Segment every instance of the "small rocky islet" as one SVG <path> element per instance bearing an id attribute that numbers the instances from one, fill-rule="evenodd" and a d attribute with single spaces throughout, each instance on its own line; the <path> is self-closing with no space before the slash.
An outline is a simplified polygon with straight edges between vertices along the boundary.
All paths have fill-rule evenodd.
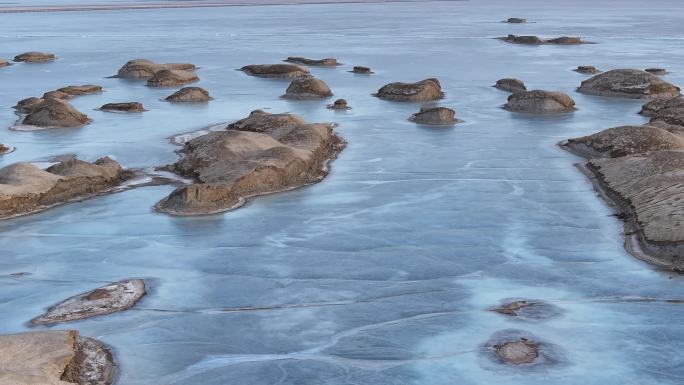
<path id="1" fill-rule="evenodd" d="M 439 79 L 434 78 L 431 78 L 413 83 L 396 82 L 387 84 L 382 87 L 373 95 L 381 99 L 392 101 L 405 102 L 426 102 L 441 99 L 444 97 Z"/>
<path id="2" fill-rule="evenodd" d="M 302 76 L 292 80 L 285 93 L 282 97 L 286 99 L 302 100 L 305 99 L 317 99 L 328 98 L 334 95 L 328 85 L 323 80 L 310 76 Z"/>
<path id="3" fill-rule="evenodd" d="M 494 87 L 500 90 L 513 93 L 527 91 L 527 88 L 523 81 L 518 79 L 512 78 L 505 78 L 497 80 Z"/>
<path id="4" fill-rule="evenodd" d="M 138 102 L 120 102 L 116 103 L 107 103 L 101 106 L 99 110 L 107 112 L 115 112 L 134 113 L 138 113 L 148 111 L 144 107 L 142 103 Z"/>
<path id="5" fill-rule="evenodd" d="M 575 110 L 575 101 L 565 93 L 540 90 L 532 90 L 530 91 L 522 91 L 513 93 L 509 96 L 504 108 L 510 111 L 537 114 L 551 114 L 571 112 Z"/>
<path id="6" fill-rule="evenodd" d="M 44 52 L 31 51 L 15 56 L 14 59 L 15 62 L 34 63 L 42 63 L 47 62 L 54 61 L 56 58 L 55 54 Z"/>
<path id="7" fill-rule="evenodd" d="M 426 125 L 453 125 L 460 122 L 455 116 L 455 112 L 452 108 L 437 106 L 422 106 L 420 111 L 412 115 L 409 120 L 416 123 Z"/>
<path id="8" fill-rule="evenodd" d="M 543 39 L 537 36 L 531 35 L 522 35 L 522 36 L 510 34 L 508 36 L 497 38 L 510 43 L 525 45 L 572 45 L 591 44 L 578 37 L 563 36 L 555 38 Z"/>
<path id="9" fill-rule="evenodd" d="M 657 76 L 647 72 L 635 69 L 616 69 L 601 73 L 583 81 L 577 91 L 584 94 L 600 96 L 641 99 L 666 98 L 672 98 L 680 95 L 680 88 L 665 81 Z"/>
<path id="10" fill-rule="evenodd" d="M 312 59 L 301 57 L 289 57 L 283 61 L 287 62 L 302 65 L 311 66 L 315 66 L 332 67 L 340 65 L 336 58 Z"/>
<path id="11" fill-rule="evenodd" d="M 292 79 L 310 75 L 309 69 L 304 66 L 295 64 L 262 64 L 258 65 L 248 65 L 241 68 L 240 70 L 250 76 L 269 78 L 288 78 Z"/>
<path id="12" fill-rule="evenodd" d="M 185 87 L 166 97 L 164 100 L 171 102 L 180 103 L 200 103 L 207 102 L 213 100 L 208 91 L 200 87 L 196 87 Z"/>

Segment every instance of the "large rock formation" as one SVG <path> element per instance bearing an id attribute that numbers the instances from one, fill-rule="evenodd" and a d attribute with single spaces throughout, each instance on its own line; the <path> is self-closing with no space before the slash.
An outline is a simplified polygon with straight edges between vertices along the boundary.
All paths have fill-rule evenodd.
<path id="1" fill-rule="evenodd" d="M 199 81 L 198 76 L 193 72 L 184 70 L 166 69 L 158 71 L 151 77 L 147 81 L 147 86 L 152 87 L 172 87 Z"/>
<path id="2" fill-rule="evenodd" d="M 185 87 L 165 98 L 166 101 L 175 102 L 192 102 L 190 103 L 207 102 L 213 100 L 208 91 L 202 88 L 198 87 Z"/>
<path id="3" fill-rule="evenodd" d="M 55 55 L 51 53 L 39 52 L 27 52 L 16 56 L 14 59 L 15 62 L 46 62 L 55 60 Z"/>
<path id="4" fill-rule="evenodd" d="M 390 83 L 380 88 L 374 96 L 387 100 L 396 101 L 426 102 L 443 98 L 444 95 L 441 89 L 441 85 L 438 79 L 432 78 L 413 83 L 406 83 L 398 82 Z"/>
<path id="5" fill-rule="evenodd" d="M 240 70 L 251 76 L 270 78 L 296 78 L 310 75 L 309 69 L 301 65 L 291 64 L 266 64 L 264 65 L 248 65 L 241 68 Z"/>
<path id="6" fill-rule="evenodd" d="M 178 70 L 193 71 L 197 68 L 194 64 L 188 63 L 173 63 L 161 64 L 145 59 L 135 59 L 129 61 L 118 70 L 116 77 L 122 78 L 141 79 L 146 79 L 152 77 L 157 72 L 164 70 Z"/>
<path id="7" fill-rule="evenodd" d="M 510 43 L 528 45 L 541 45 L 545 44 L 556 45 L 572 45 L 587 44 L 581 38 L 577 37 L 572 37 L 564 36 L 556 38 L 546 39 L 542 39 L 537 36 L 520 36 L 511 34 L 507 36 L 499 38 L 500 39 Z"/>
<path id="8" fill-rule="evenodd" d="M 496 88 L 505 91 L 513 93 L 520 92 L 528 90 L 527 89 L 523 81 L 518 79 L 512 78 L 505 78 L 503 79 L 499 79 L 494 86 Z"/>
<path id="9" fill-rule="evenodd" d="M 52 307 L 44 314 L 32 320 L 31 324 L 41 325 L 58 323 L 84 319 L 96 316 L 104 315 L 125 310 L 131 308 L 141 298 L 146 294 L 146 290 L 144 281 L 140 279 L 127 279 L 110 284 L 85 293 L 74 296 Z"/>
<path id="10" fill-rule="evenodd" d="M 110 190 L 130 176 L 117 162 L 105 156 L 93 163 L 73 159 L 58 163 L 44 170 L 30 163 L 16 163 L 0 169 L 0 218 L 14 216 L 39 211 L 68 201 L 87 197 Z"/>
<path id="11" fill-rule="evenodd" d="M 653 124 L 661 123 L 665 123 L 669 125 L 679 126 L 683 128 L 684 124 L 684 106 L 677 106 L 663 109 L 654 114 L 650 121 Z"/>
<path id="12" fill-rule="evenodd" d="M 640 114 L 647 116 L 652 116 L 661 111 L 669 108 L 678 107 L 684 107 L 684 98 L 677 96 L 679 97 L 667 98 L 660 98 L 654 99 L 650 101 L 643 105 Z"/>
<path id="13" fill-rule="evenodd" d="M 453 125 L 459 121 L 455 117 L 455 110 L 445 107 L 423 106 L 418 113 L 413 114 L 409 119 L 409 120 L 419 124 L 430 125 Z"/>
<path id="14" fill-rule="evenodd" d="M 121 103 L 107 103 L 100 107 L 100 111 L 113 112 L 142 112 L 146 111 L 142 103 L 136 102 L 123 102 Z"/>
<path id="15" fill-rule="evenodd" d="M 663 98 L 668 98 L 675 97 L 680 95 L 680 88 L 667 82 L 656 76 L 644 71 L 632 69 L 616 69 L 599 74 L 583 81 L 577 92 L 592 95 L 640 99 Z"/>
<path id="16" fill-rule="evenodd" d="M 214 132 L 189 140 L 181 151 L 182 157 L 170 169 L 183 176 L 193 178 L 197 183 L 176 190 L 155 206 L 161 211 L 179 215 L 207 214 L 230 210 L 241 206 L 247 198 L 291 189 L 320 181 L 328 172 L 328 163 L 344 148 L 344 142 L 333 131 L 334 124 L 306 124 L 302 118 L 288 114 L 271 114 L 261 111 L 254 111 L 246 118 L 228 126 L 226 131 Z"/>
<path id="17" fill-rule="evenodd" d="M 27 114 L 22 123 L 25 124 L 44 128 L 67 127 L 79 127 L 83 125 L 88 124 L 92 121 L 88 116 L 78 111 L 67 102 L 59 99 L 53 99 L 49 98 L 37 103 Z M 29 108 L 28 105 L 21 108 Z"/>
<path id="18" fill-rule="evenodd" d="M 508 101 L 504 106 L 505 109 L 516 112 L 521 112 L 537 114 L 546 114 L 570 112 L 575 110 L 575 103 L 573 99 L 566 94 L 561 92 L 552 92 L 540 90 L 527 91 L 514 93 L 508 97 Z"/>
<path id="19" fill-rule="evenodd" d="M 113 383 L 115 376 L 115 366 L 111 352 L 107 346 L 95 339 L 82 336 L 76 330 L 54 330 L 5 335 L 0 335 L 0 384 L 9 385 L 109 385 Z"/>
<path id="20" fill-rule="evenodd" d="M 305 76 L 303 77 L 295 78 L 288 87 L 285 94 L 282 97 L 286 99 L 318 99 L 331 97 L 333 93 L 325 82 L 312 76 Z"/>
<path id="21" fill-rule="evenodd" d="M 339 64 L 336 58 L 312 59 L 301 57 L 289 57 L 283 61 L 302 65 L 311 66 L 338 66 Z"/>
<path id="22" fill-rule="evenodd" d="M 625 126 L 610 128 L 594 134 L 561 142 L 560 145 L 570 151 L 586 158 L 601 158 L 605 157 L 612 158 L 654 151 L 677 150 L 684 150 L 684 138 L 662 128 L 646 125 L 641 126 Z"/>

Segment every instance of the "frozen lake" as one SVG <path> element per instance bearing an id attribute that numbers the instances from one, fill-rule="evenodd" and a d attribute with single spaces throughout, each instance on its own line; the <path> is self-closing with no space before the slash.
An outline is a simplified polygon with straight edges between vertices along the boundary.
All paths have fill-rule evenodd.
<path id="1" fill-rule="evenodd" d="M 8 59 L 28 50 L 56 52 L 60 60 L 47 64 L 20 64 L 0 69 L 0 143 L 18 147 L 16 152 L 0 157 L 0 167 L 72 152 L 89 161 L 108 154 L 127 167 L 154 167 L 178 159 L 167 137 L 217 123 L 238 120 L 258 108 L 299 114 L 312 122 L 336 121 L 349 146 L 332 165 L 332 173 L 320 184 L 255 200 L 235 212 L 183 219 L 153 212 L 152 205 L 172 191 L 170 186 L 146 187 L 63 206 L 35 215 L 0 222 L 0 334 L 31 330 L 26 322 L 65 298 L 123 278 L 146 278 L 150 292 L 133 310 L 54 327 L 77 330 L 110 344 L 120 365 L 118 384 L 274 384 L 473 385 L 490 384 L 617 385 L 684 384 L 684 305 L 667 301 L 684 298 L 684 278 L 652 268 L 623 251 L 622 225 L 573 165 L 580 159 L 557 148 L 556 142 L 614 126 L 647 122 L 637 114 L 643 101 L 585 97 L 574 90 L 586 76 L 571 71 L 579 65 L 595 65 L 601 69 L 663 67 L 671 71 L 667 81 L 684 86 L 684 1 L 632 1 L 587 0 L 567 2 L 492 0 L 488 1 L 241 7 L 0 15 L 0 57 Z M 301 102 L 279 99 L 289 82 L 249 77 L 235 69 L 247 64 L 276 63 L 288 56 L 336 57 L 346 66 L 310 69 L 354 108 L 344 113 L 324 109 L 329 101 Z M 17 118 L 11 106 L 21 99 L 70 84 L 102 84 L 104 94 L 75 98 L 72 104 L 95 120 L 83 128 L 27 132 L 9 131 Z M 202 86 L 216 99 L 205 105 L 173 105 L 159 100 L 174 90 L 148 88 L 142 83 L 106 78 L 131 58 L 197 63 Z M 439 77 L 447 97 L 438 103 L 455 109 L 463 123 L 451 128 L 426 128 L 405 120 L 421 105 L 385 102 L 369 95 L 388 82 L 418 80 Z M 543 117 L 511 113 L 500 108 L 508 94 L 490 87 L 502 77 L 521 77 L 529 87 L 567 92 L 577 101 L 578 110 L 571 114 Z M 554 359 L 532 367 L 515 367 L 496 362 L 484 345 L 495 334 L 518 329 L 553 347 Z M 547 301 L 560 309 L 558 316 L 538 321 L 519 320 L 488 311 L 505 299 L 521 297 Z M 526 47 L 492 39 L 510 33 L 544 36 L 579 35 L 597 45 Z M 110 114 L 93 110 L 106 102 L 140 101 L 151 111 L 138 115 Z M 377 73 L 366 77 L 346 72 L 354 65 L 370 66 Z M 511 16 L 528 18 L 536 23 L 513 25 L 499 22 Z"/>

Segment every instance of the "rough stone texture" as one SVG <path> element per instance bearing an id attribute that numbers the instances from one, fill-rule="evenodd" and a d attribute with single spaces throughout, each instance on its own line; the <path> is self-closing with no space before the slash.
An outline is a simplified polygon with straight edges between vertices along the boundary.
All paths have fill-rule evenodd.
<path id="1" fill-rule="evenodd" d="M 591 159 L 585 167 L 595 175 L 598 186 L 616 206 L 621 215 L 633 228 L 633 232 L 641 248 L 655 263 L 677 270 L 684 270 L 684 230 L 683 221 L 684 215 L 681 210 L 681 203 L 684 198 L 684 151 L 660 151 L 607 159 Z"/>
<path id="2" fill-rule="evenodd" d="M 331 97 L 333 94 L 329 87 L 324 81 L 311 76 L 295 78 L 288 87 L 285 94 L 282 97 L 286 99 L 318 99 Z"/>
<path id="3" fill-rule="evenodd" d="M 55 205 L 75 199 L 89 196 L 106 191 L 116 186 L 128 177 L 126 173 L 117 162 L 105 156 L 93 163 L 73 159 L 58 163 L 44 170 L 30 163 L 16 163 L 0 169 L 0 218 L 25 214 L 45 209 Z"/>
<path id="4" fill-rule="evenodd" d="M 665 75 L 669 72 L 666 69 L 662 68 L 648 68 L 644 71 L 659 76 Z"/>
<path id="5" fill-rule="evenodd" d="M 578 138 L 569 139 L 560 144 L 570 151 L 586 158 L 612 158 L 643 153 L 652 151 L 675 150 L 684 149 L 684 138 L 662 128 L 645 125 L 641 126 L 623 126 L 610 128 L 594 134 Z"/>
<path id="6" fill-rule="evenodd" d="M 512 18 L 508 18 L 506 22 L 516 24 L 527 23 L 527 19 L 522 18 L 510 17 Z"/>
<path id="7" fill-rule="evenodd" d="M 166 69 L 193 71 L 196 69 L 196 65 L 189 63 L 173 63 L 161 64 L 145 59 L 136 59 L 128 61 L 124 66 L 122 66 L 115 77 L 137 79 L 146 79 L 152 77 L 157 72 Z"/>
<path id="8" fill-rule="evenodd" d="M 668 98 L 675 97 L 680 95 L 680 88 L 669 83 L 656 76 L 644 71 L 632 69 L 616 69 L 599 74 L 583 81 L 577 92 L 592 95 L 641 99 L 664 98 Z"/>
<path id="9" fill-rule="evenodd" d="M 495 88 L 512 93 L 526 91 L 527 89 L 523 81 L 513 78 L 505 78 L 503 79 L 499 79 L 494 86 Z"/>
<path id="10" fill-rule="evenodd" d="M 115 366 L 111 352 L 106 346 L 97 340 L 79 335 L 78 331 L 72 330 L 60 330 L 56 331 L 43 331 L 6 335 L 0 335 L 0 384 L 7 385 L 108 385 L 113 383 L 115 372 Z"/>
<path id="11" fill-rule="evenodd" d="M 125 310 L 131 308 L 141 298 L 146 294 L 146 290 L 144 281 L 140 279 L 127 279 L 121 281 L 115 282 L 86 293 L 80 294 L 70 298 L 52 307 L 44 314 L 32 320 L 31 324 L 41 325 L 58 323 L 84 319 L 96 316 L 104 315 Z"/>
<path id="12" fill-rule="evenodd" d="M 347 110 L 352 108 L 348 106 L 347 100 L 343 99 L 337 99 L 333 104 L 329 104 L 327 107 L 328 109 L 337 110 Z"/>
<path id="13" fill-rule="evenodd" d="M 89 85 L 69 86 L 61 88 L 55 90 L 70 96 L 71 97 L 75 97 L 84 95 L 101 93 L 103 89 L 98 85 L 87 84 Z"/>
<path id="14" fill-rule="evenodd" d="M 507 36 L 500 39 L 510 43 L 530 45 L 541 45 L 545 44 L 560 45 L 572 45 L 587 44 L 578 37 L 572 37 L 564 36 L 556 38 L 548 39 L 542 39 L 537 36 L 520 36 L 511 34 Z"/>
<path id="15" fill-rule="evenodd" d="M 44 102 L 44 98 L 31 97 L 24 99 L 20 100 L 14 107 L 18 113 L 23 114 L 27 114 L 36 109 L 40 105 Z"/>
<path id="16" fill-rule="evenodd" d="M 540 90 L 534 90 L 514 93 L 508 97 L 508 101 L 504 108 L 511 111 L 538 114 L 545 114 L 571 112 L 575 110 L 575 104 L 574 100 L 564 93 L 558 92 L 552 92 Z"/>
<path id="17" fill-rule="evenodd" d="M 531 321 L 545 320 L 560 315 L 561 311 L 555 306 L 549 303 L 543 301 L 518 299 L 503 304 L 499 307 L 491 309 L 493 311 L 503 315 Z"/>
<path id="18" fill-rule="evenodd" d="M 398 82 L 390 83 L 380 88 L 374 96 L 387 100 L 394 101 L 401 101 L 424 102 L 440 99 L 444 97 L 439 80 L 434 78 L 430 78 L 414 83 L 406 83 Z"/>
<path id="19" fill-rule="evenodd" d="M 409 120 L 419 124 L 432 125 L 453 125 L 459 121 L 455 118 L 455 110 L 445 107 L 439 107 L 423 106 L 419 112 L 412 115 Z"/>
<path id="20" fill-rule="evenodd" d="M 516 365 L 529 364 L 533 363 L 539 356 L 539 348 L 537 343 L 526 339 L 520 339 L 522 340 L 505 342 L 499 345 L 495 346 L 497 356 L 505 362 Z"/>
<path id="21" fill-rule="evenodd" d="M 676 107 L 684 107 L 684 98 L 680 97 L 675 97 L 671 98 L 660 98 L 654 99 L 648 102 L 643 105 L 640 114 L 646 116 L 652 116 L 661 111 L 669 108 Z"/>
<path id="22" fill-rule="evenodd" d="M 214 99 L 210 96 L 208 91 L 202 88 L 198 87 L 185 87 L 165 98 L 166 101 L 175 102 L 190 102 L 194 103 L 201 102 L 207 102 Z"/>
<path id="23" fill-rule="evenodd" d="M 596 74 L 601 72 L 599 69 L 594 66 L 578 66 L 575 70 L 576 72 L 584 74 Z"/>
<path id="24" fill-rule="evenodd" d="M 580 37 L 573 37 L 564 36 L 556 38 L 550 39 L 544 41 L 548 44 L 567 45 L 578 45 L 583 43 L 583 42 Z"/>
<path id="25" fill-rule="evenodd" d="M 309 69 L 301 65 L 291 64 L 266 64 L 264 65 L 250 65 L 242 67 L 240 70 L 251 76 L 271 78 L 296 78 L 310 75 Z"/>
<path id="26" fill-rule="evenodd" d="M 58 127 L 78 127 L 92 122 L 86 115 L 78 111 L 67 102 L 59 99 L 54 99 L 48 98 L 36 105 L 23 120 L 23 124 L 31 125 L 45 128 Z"/>
<path id="27" fill-rule="evenodd" d="M 172 87 L 199 81 L 198 76 L 194 72 L 182 70 L 168 69 L 164 69 L 157 72 L 147 80 L 147 86 L 152 87 Z"/>
<path id="28" fill-rule="evenodd" d="M 142 112 L 146 111 L 142 103 L 136 102 L 123 102 L 121 103 L 107 103 L 100 107 L 100 110 L 110 112 Z"/>
<path id="29" fill-rule="evenodd" d="M 269 114 L 262 111 L 253 111 L 249 117 L 228 126 L 227 131 L 209 133 L 188 141 L 182 151 L 182 158 L 172 166 L 172 170 L 183 176 L 195 178 L 196 183 L 176 190 L 156 205 L 158 210 L 178 215 L 208 214 L 234 209 L 243 204 L 246 198 L 295 188 L 320 181 L 328 172 L 328 163 L 344 148 L 344 142 L 334 133 L 332 124 L 307 124 L 299 117 L 287 114 Z"/>
<path id="30" fill-rule="evenodd" d="M 16 56 L 14 59 L 15 62 L 46 62 L 55 60 L 55 55 L 51 53 L 37 52 L 27 52 Z"/>
<path id="31" fill-rule="evenodd" d="M 61 91 L 53 90 L 54 91 L 49 91 L 44 93 L 42 97 L 42 99 L 54 99 L 67 100 L 71 99 L 71 96 Z"/>
<path id="32" fill-rule="evenodd" d="M 335 66 L 339 65 L 339 64 L 336 58 L 312 59 L 300 57 L 289 57 L 284 61 L 286 62 L 303 65 L 310 66 Z"/>
<path id="33" fill-rule="evenodd" d="M 679 106 L 675 107 L 666 108 L 657 112 L 653 116 L 649 122 L 654 123 L 662 122 L 671 125 L 680 126 L 684 126 L 684 106 Z"/>
<path id="34" fill-rule="evenodd" d="M 369 67 L 359 66 L 354 66 L 351 72 L 358 74 L 372 74 L 373 72 Z"/>

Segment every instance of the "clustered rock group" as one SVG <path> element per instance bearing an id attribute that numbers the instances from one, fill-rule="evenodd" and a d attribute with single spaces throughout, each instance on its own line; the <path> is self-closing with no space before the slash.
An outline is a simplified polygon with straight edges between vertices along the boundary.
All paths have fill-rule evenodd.
<path id="1" fill-rule="evenodd" d="M 684 101 L 679 88 L 658 77 L 668 73 L 664 68 L 618 69 L 602 72 L 594 66 L 579 65 L 574 71 L 594 76 L 582 81 L 576 92 L 589 95 L 649 100 L 639 113 L 651 118 L 647 125 L 611 127 L 598 133 L 561 142 L 559 146 L 588 159 L 581 167 L 604 197 L 612 203 L 625 221 L 626 247 L 632 254 L 673 270 L 684 271 L 684 228 L 678 206 L 684 197 Z M 300 116 L 255 110 L 245 118 L 185 141 L 178 162 L 160 167 L 193 181 L 178 188 L 155 205 L 158 211 L 175 215 L 209 214 L 235 209 L 252 197 L 292 189 L 320 181 L 329 173 L 329 164 L 344 148 L 346 143 L 335 131 L 336 123 L 310 123 Z M 75 159 L 64 159 L 44 169 L 30 163 L 16 163 L 0 169 L 0 219 L 36 212 L 66 202 L 114 191 L 134 174 L 106 156 L 92 163 Z M 0 356 L 16 360 L 9 363 L 32 374 L 36 383 L 58 383 L 65 382 L 112 384 L 115 364 L 108 347 L 73 330 L 36 332 L 0 336 Z M 48 325 L 84 319 L 130 309 L 147 293 L 144 280 L 128 278 L 67 299 L 31 321 L 32 325 Z M 104 92 L 97 84 L 65 87 L 19 101 L 14 108 L 21 119 L 13 129 L 47 129 L 84 126 L 93 121 L 68 103 L 75 97 Z M 203 103 L 213 99 L 206 89 L 187 85 L 199 81 L 195 65 L 188 63 L 158 63 L 138 58 L 123 65 L 114 77 L 143 80 L 150 87 L 182 87 L 165 98 L 170 103 Z M 294 100 L 331 98 L 334 94 L 326 82 L 313 76 L 308 66 L 341 67 L 336 58 L 313 59 L 289 56 L 284 63 L 248 65 L 239 69 L 251 77 L 288 79 L 290 83 L 282 98 Z M 429 78 L 414 82 L 392 82 L 381 87 L 372 95 L 385 101 L 425 103 L 409 120 L 422 125 L 453 125 L 459 122 L 453 109 L 433 104 L 445 96 L 439 79 Z M 498 79 L 494 87 L 510 94 L 502 108 L 516 113 L 549 114 L 569 113 L 576 110 L 575 100 L 561 91 L 529 90 L 519 78 Z M 553 346 L 525 332 L 510 329 L 493 336 L 484 349 L 505 364 L 526 366 L 553 360 Z M 495 313 L 524 320 L 539 321 L 560 314 L 556 307 L 541 301 L 517 299 L 492 309 Z M 510 35 L 501 38 L 504 42 L 532 45 L 574 45 L 587 43 L 577 37 L 544 38 Z M 131 113 L 147 111 L 141 103 L 128 101 L 103 104 L 100 111 Z M 29 52 L 16 56 L 13 62 L 44 63 L 57 59 L 53 53 Z M 24 383 L 25 373 L 0 371 L 0 383 Z M 346 99 L 338 99 L 326 107 L 340 112 L 351 108 Z M 374 74 L 369 67 L 354 66 L 350 72 L 361 75 Z M 0 144 L 0 156 L 14 151 L 12 147 Z M 525 19 L 511 18 L 504 22 L 514 24 L 527 23 Z M 0 60 L 0 67 L 13 64 Z"/>

